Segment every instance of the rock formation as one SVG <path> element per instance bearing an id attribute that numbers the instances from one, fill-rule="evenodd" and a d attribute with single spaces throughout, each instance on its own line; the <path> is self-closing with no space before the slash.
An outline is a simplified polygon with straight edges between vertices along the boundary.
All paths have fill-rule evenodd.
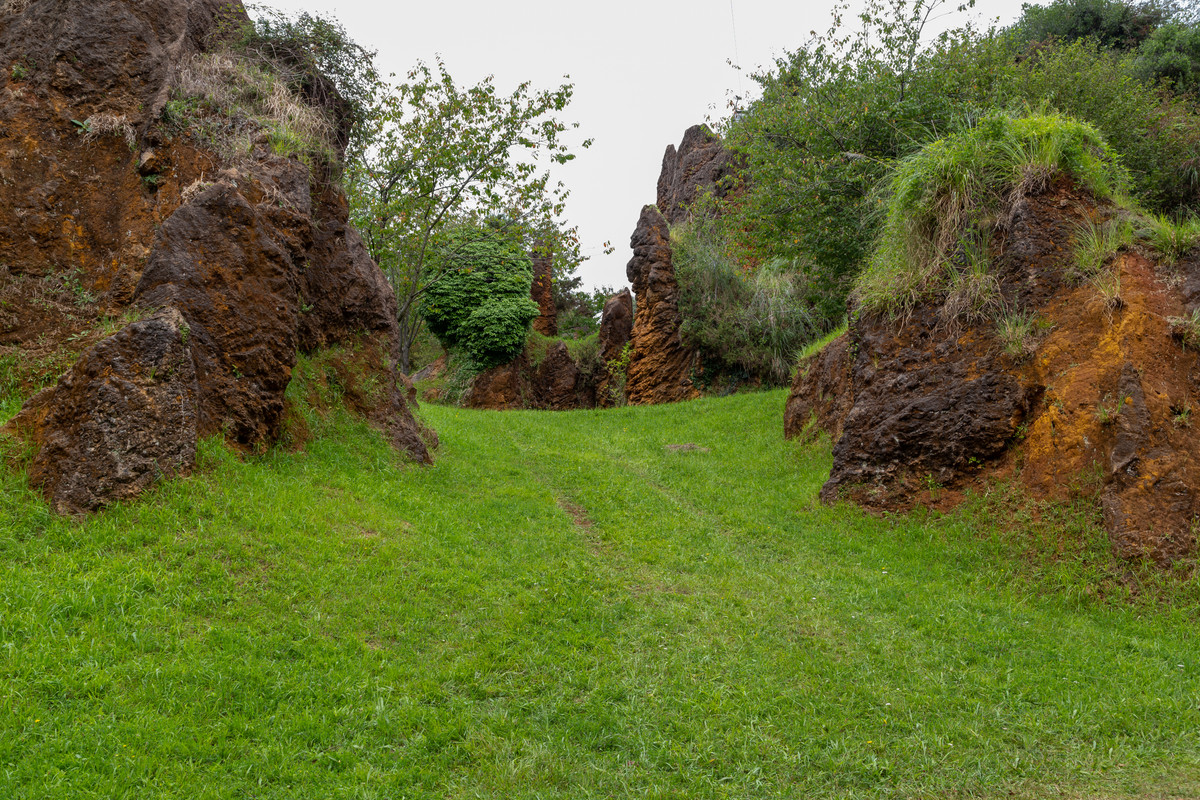
<path id="1" fill-rule="evenodd" d="M 473 408 L 504 410 L 520 409 L 565 410 L 596 407 L 599 371 L 596 364 L 579 364 L 571 355 L 563 341 L 555 341 L 535 361 L 527 350 L 511 363 L 489 369 L 475 377 L 470 390 L 463 399 L 463 405 Z"/>
<path id="2" fill-rule="evenodd" d="M 553 337 L 558 334 L 557 315 L 553 291 L 553 256 L 545 250 L 544 246 L 540 244 L 535 247 L 532 255 L 533 281 L 531 287 L 531 298 L 539 305 L 539 316 L 533 320 L 533 329 L 545 336 Z"/>
<path id="3" fill-rule="evenodd" d="M 683 345 L 680 332 L 681 318 L 678 307 L 678 288 L 672 263 L 668 223 L 654 206 L 645 206 L 630 242 L 635 254 L 627 266 L 627 275 L 638 301 L 631 336 L 632 350 L 627 374 L 626 395 L 630 404 L 656 404 L 690 399 L 699 395 L 691 380 L 698 356 L 694 350 Z"/>
<path id="4" fill-rule="evenodd" d="M 359 409 L 388 432 L 395 444 L 423 462 L 436 438 L 417 423 L 410 410 L 410 387 L 395 368 L 398 349 L 394 296 L 348 221 L 346 198 L 320 172 L 272 152 L 264 132 L 250 139 L 251 152 L 231 163 L 196 140 L 160 125 L 159 114 L 170 95 L 173 67 L 218 40 L 227 22 L 247 19 L 240 3 L 220 0 L 36 0 L 21 11 L 0 12 L 0 53 L 5 66 L 0 107 L 0 245 L 0 309 L 0 356 L 17 355 L 25 391 L 57 378 L 56 384 L 36 395 L 2 431 L 32 445 L 30 477 L 61 513 L 81 512 L 136 494 L 163 476 L 185 474 L 192 468 L 197 438 L 222 433 L 231 444 L 256 451 L 279 440 L 285 417 L 285 397 L 298 350 L 344 346 L 358 354 L 358 369 L 373 374 L 373 402 Z"/>
<path id="5" fill-rule="evenodd" d="M 599 333 L 600 355 L 602 362 L 606 363 L 620 358 L 623 350 L 630 340 L 634 323 L 633 298 L 629 289 L 625 288 L 607 300 L 602 312 Z"/>
<path id="6" fill-rule="evenodd" d="M 637 308 L 631 336 L 633 346 L 626 387 L 629 403 L 648 404 L 686 400 L 699 395 L 692 381 L 698 366 L 698 352 L 684 345 L 680 336 L 681 316 L 678 305 L 678 288 L 671 259 L 669 226 L 686 221 L 693 203 L 707 192 L 723 198 L 736 188 L 736 159 L 706 127 L 697 124 L 686 131 L 679 147 L 668 145 L 657 186 L 657 207 L 644 207 L 630 241 L 635 254 L 627 266 L 627 276 L 637 297 Z"/>
<path id="7" fill-rule="evenodd" d="M 833 468 L 821 496 L 827 502 L 843 496 L 874 507 L 905 507 L 932 485 L 958 490 L 998 474 L 1015 474 L 1034 498 L 1057 500 L 1089 493 L 1097 494 L 1113 546 L 1122 557 L 1149 557 L 1164 564 L 1195 551 L 1196 520 L 1200 517 L 1200 427 L 1190 420 L 1191 409 L 1200 407 L 1200 356 L 1177 340 L 1172 323 L 1200 307 L 1200 254 L 1195 251 L 1171 268 L 1155 264 L 1145 252 L 1122 250 L 1111 267 L 1119 277 L 1120 299 L 1106 302 L 1091 285 L 1071 279 L 1071 241 L 1081 226 L 1116 213 L 1063 181 L 1046 192 L 1018 201 L 1006 232 L 992 241 L 993 261 L 1007 305 L 1036 315 L 1040 332 L 1013 355 L 998 341 L 994 323 L 972 327 L 948 324 L 931 304 L 918 306 L 902 324 L 858 315 L 846 336 L 827 347 L 799 371 L 786 410 L 785 431 L 790 437 L 818 427 L 834 437 Z"/>
<path id="8" fill-rule="evenodd" d="M 718 198 L 725 197 L 737 184 L 737 163 L 733 154 L 723 146 L 722 141 L 703 125 L 696 125 L 686 129 L 679 148 L 669 144 L 665 153 L 657 186 L 657 206 L 670 225 L 674 225 L 686 220 L 695 201 L 708 191 Z"/>

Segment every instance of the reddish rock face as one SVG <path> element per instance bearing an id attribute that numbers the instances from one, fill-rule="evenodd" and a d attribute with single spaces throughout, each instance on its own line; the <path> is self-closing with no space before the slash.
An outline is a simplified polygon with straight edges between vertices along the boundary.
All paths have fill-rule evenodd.
<path id="1" fill-rule="evenodd" d="M 834 436 L 833 467 L 821 495 L 826 502 L 845 497 L 873 507 L 903 508 L 927 498 L 930 481 L 940 485 L 948 498 L 995 475 L 1015 475 L 1035 499 L 1064 500 L 1081 494 L 1098 496 L 1114 551 L 1126 558 L 1150 557 L 1163 565 L 1196 552 L 1194 521 L 1200 516 L 1200 430 L 1190 422 L 1189 409 L 1200 407 L 1200 357 L 1173 338 L 1170 319 L 1189 314 L 1198 304 L 1187 288 L 1200 272 L 1200 257 L 1167 269 L 1130 250 L 1117 255 L 1111 267 L 1120 277 L 1121 306 L 1109 307 L 1090 285 L 1070 280 L 1072 238 L 1084 223 L 1115 214 L 1063 181 L 1046 193 L 1019 201 L 1005 234 L 992 241 L 992 257 L 1007 306 L 1036 314 L 1042 331 L 1030 358 L 1016 360 L 1005 353 L 992 322 L 976 327 L 948 324 L 932 305 L 918 306 L 904 323 L 857 316 L 848 334 L 801 368 L 786 407 L 785 434 L 798 435 L 811 418 Z"/>
<path id="2" fill-rule="evenodd" d="M 19 14 L 0 14 L 0 51 L 6 55 L 5 64 L 21 63 L 27 66 L 26 82 L 40 91 L 57 94 L 68 100 L 76 119 L 84 119 L 93 113 L 106 111 L 126 115 L 136 127 L 156 118 L 168 98 L 167 75 L 173 64 L 198 51 L 222 31 L 222 23 L 249 19 L 239 0 L 36 0 Z"/>
<path id="3" fill-rule="evenodd" d="M 223 19 L 247 19 L 241 3 L 221 0 L 35 0 L 24 12 L 0 15 L 0 60 L 26 69 L 0 72 L 0 181 L 13 190 L 0 197 L 0 307 L 21 311 L 0 313 L 0 356 L 15 354 L 20 364 L 50 364 L 40 373 L 30 366 L 26 387 L 62 375 L 57 387 L 37 395 L 0 434 L 21 435 L 36 451 L 30 477 L 62 512 L 86 511 L 138 492 L 163 475 L 188 472 L 197 436 L 223 432 L 232 444 L 255 450 L 276 442 L 282 430 L 284 398 L 298 350 L 353 345 L 362 356 L 354 369 L 373 390 L 346 402 L 381 427 L 398 447 L 424 462 L 437 439 L 414 419 L 411 385 L 395 370 L 399 348 L 393 294 L 350 225 L 344 195 L 298 161 L 275 156 L 262 142 L 233 168 L 192 140 L 152 127 L 169 90 L 168 67 L 223 35 Z M 97 111 L 125 117 L 136 153 L 121 135 L 83 136 L 73 123 Z M 105 339 L 114 317 L 154 314 Z M 48 314 L 24 313 L 43 306 Z"/>
<path id="4" fill-rule="evenodd" d="M 607 363 L 620 357 L 625 346 L 630 340 L 634 321 L 632 296 L 628 288 L 607 299 L 602 313 L 599 334 L 601 361 Z"/>
<path id="5" fill-rule="evenodd" d="M 843 423 L 849 411 L 853 396 L 850 390 L 849 339 L 844 335 L 836 339 L 807 361 L 800 364 L 785 409 L 785 438 L 803 437 L 807 439 L 821 431 L 828 432 L 835 441 L 841 438 Z"/>
<path id="6" fill-rule="evenodd" d="M 660 211 L 671 225 L 685 221 L 694 202 L 708 191 L 718 198 L 724 197 L 735 187 L 737 166 L 735 156 L 724 147 L 720 139 L 702 125 L 694 125 L 686 131 L 678 149 L 670 144 L 665 152 L 657 188 L 657 204 Z"/>
<path id="7" fill-rule="evenodd" d="M 471 390 L 464 398 L 463 403 L 467 407 L 500 410 L 522 409 L 565 410 L 597 407 L 597 372 L 582 370 L 571 356 L 565 344 L 560 341 L 552 344 L 537 365 L 532 362 L 526 352 L 512 362 L 488 370 L 475 377 Z"/>
<path id="8" fill-rule="evenodd" d="M 130 325 L 97 345 L 81 358 L 56 386 L 43 392 L 30 401 L 10 426 L 42 442 L 29 470 L 31 484 L 40 486 L 53 507 L 62 514 L 93 510 L 109 502 L 135 496 L 163 477 L 188 473 L 194 465 L 197 431 L 199 388 L 183 316 L 172 308 Z"/>
<path id="9" fill-rule="evenodd" d="M 553 257 L 539 245 L 534 250 L 532 261 L 533 271 L 533 281 L 531 287 L 531 298 L 539 305 L 539 316 L 533 320 L 533 329 L 542 335 L 552 337 L 557 335 L 557 312 L 553 295 Z"/>
<path id="10" fill-rule="evenodd" d="M 222 432 L 242 446 L 261 447 L 277 439 L 283 410 L 283 398 L 296 358 L 299 284 L 294 266 L 267 226 L 243 196 L 230 185 L 216 185 L 168 218 L 158 236 L 135 295 L 135 303 L 144 308 L 174 307 L 180 311 L 190 328 L 189 342 L 201 391 L 199 433 L 202 437 Z"/>
<path id="11" fill-rule="evenodd" d="M 696 352 L 683 345 L 680 336 L 681 319 L 678 308 L 678 290 L 672 263 L 667 221 L 654 206 L 645 206 L 631 240 L 634 255 L 627 266 L 627 276 L 637 297 L 637 306 L 631 337 L 632 350 L 626 385 L 626 397 L 631 404 L 653 404 L 690 399 L 699 395 L 690 378 L 696 365 Z"/>

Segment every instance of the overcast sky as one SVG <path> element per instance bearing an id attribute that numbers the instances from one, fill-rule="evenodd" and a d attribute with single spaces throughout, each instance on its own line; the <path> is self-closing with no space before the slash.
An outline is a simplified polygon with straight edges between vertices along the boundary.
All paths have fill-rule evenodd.
<path id="1" fill-rule="evenodd" d="M 576 94 L 563 119 L 581 123 L 576 142 L 594 137 L 594 145 L 557 173 L 571 191 L 566 217 L 578 227 L 588 261 L 579 269 L 586 285 L 624 286 L 629 239 L 643 205 L 654 201 L 664 147 L 678 142 L 689 125 L 725 116 L 730 93 L 747 95 L 754 83 L 727 62 L 741 63 L 746 74 L 805 43 L 812 31 L 827 31 L 831 1 L 785 2 L 778 0 L 613 0 L 594 3 L 529 0 L 503 2 L 473 0 L 420 3 L 386 3 L 379 0 L 268 0 L 267 5 L 290 13 L 303 10 L 337 18 L 360 45 L 377 52 L 380 71 L 402 76 L 419 60 L 430 62 L 440 53 L 458 84 L 473 84 L 492 74 L 499 91 L 510 91 L 521 81 L 530 80 L 535 88 L 556 88 L 567 74 Z M 1020 13 L 1020 0 L 980 0 L 969 17 L 1008 24 Z M 942 28 L 966 17 L 952 13 L 938 22 Z M 617 250 L 606 257 L 601 250 L 604 241 L 611 241 Z"/>

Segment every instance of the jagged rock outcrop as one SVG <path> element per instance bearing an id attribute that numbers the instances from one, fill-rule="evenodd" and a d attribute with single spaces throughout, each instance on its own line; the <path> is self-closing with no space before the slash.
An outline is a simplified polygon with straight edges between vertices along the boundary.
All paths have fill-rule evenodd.
<path id="1" fill-rule="evenodd" d="M 1111 267 L 1119 278 L 1120 302 L 1106 302 L 1091 284 L 1071 279 L 1071 242 L 1083 225 L 1116 213 L 1062 180 L 1047 192 L 1019 200 L 1006 231 L 992 241 L 992 259 L 1007 306 L 1035 313 L 1039 324 L 1027 358 L 1010 354 L 997 337 L 994 323 L 972 326 L 948 323 L 933 304 L 919 305 L 902 323 L 855 314 L 849 332 L 800 368 L 787 407 L 784 432 L 794 437 L 813 425 L 829 431 L 834 439 L 832 471 L 821 495 L 826 502 L 845 497 L 870 506 L 900 509 L 926 496 L 931 485 L 944 495 L 999 475 L 1015 474 L 1034 498 L 1060 500 L 1079 495 L 1097 496 L 1114 550 L 1124 557 L 1149 557 L 1164 565 L 1196 551 L 1196 521 L 1200 516 L 1200 428 L 1191 422 L 1191 409 L 1200 407 L 1200 356 L 1173 336 L 1172 320 L 1192 313 L 1200 299 L 1188 291 L 1200 274 L 1200 252 L 1167 269 L 1136 250 L 1121 251 Z"/>
<path id="2" fill-rule="evenodd" d="M 418 461 L 428 461 L 436 438 L 412 417 L 411 386 L 395 367 L 399 352 L 394 295 L 348 222 L 346 199 L 324 176 L 295 160 L 273 154 L 264 133 L 251 142 L 251 152 L 232 164 L 191 138 L 158 125 L 158 113 L 169 94 L 171 66 L 221 38 L 228 22 L 247 19 L 240 3 L 223 0 L 35 0 L 21 12 L 0 13 L 0 62 L 20 66 L 0 73 L 0 248 L 5 254 L 0 289 L 0 355 L 18 355 L 26 387 L 62 373 L 56 385 L 39 394 L 1 432 L 26 439 L 34 453 L 29 477 L 62 513 L 84 512 L 137 493 L 162 477 L 191 470 L 197 438 L 221 432 L 230 443 L 256 451 L 279 440 L 286 415 L 285 396 L 298 350 L 344 346 L 355 354 L 340 362 L 371 386 L 356 407 Z"/>
<path id="3" fill-rule="evenodd" d="M 694 202 L 706 192 L 711 192 L 716 198 L 723 198 L 736 187 L 738 162 L 733 153 L 726 149 L 721 140 L 704 125 L 696 125 L 687 129 L 679 146 L 669 145 L 665 152 L 657 188 L 657 206 L 670 225 L 685 221 Z"/>
<path id="4" fill-rule="evenodd" d="M 737 189 L 737 164 L 735 156 L 705 126 L 697 125 L 687 129 L 678 148 L 670 144 L 665 152 L 657 187 L 657 206 L 644 208 L 630 241 L 635 254 L 627 266 L 627 276 L 637 297 L 637 307 L 631 337 L 633 346 L 626 387 L 626 395 L 632 404 L 650 404 L 691 399 L 699 394 L 692 382 L 698 366 L 699 353 L 683 344 L 680 334 L 682 319 L 678 303 L 678 288 L 671 259 L 669 226 L 687 221 L 693 203 L 707 192 L 721 199 Z"/>
<path id="5" fill-rule="evenodd" d="M 187 344 L 188 327 L 180 311 L 170 307 L 111 336 L 88 351 L 56 386 L 43 391 L 28 402 L 11 425 L 42 444 L 29 468 L 30 483 L 40 486 L 54 507 L 62 512 L 91 511 L 106 503 L 135 496 L 161 478 L 187 472 L 193 466 L 197 439 L 198 402 L 201 397 L 192 353 Z"/>
<path id="6" fill-rule="evenodd" d="M 629 289 L 625 288 L 616 294 L 608 298 L 602 311 L 599 332 L 600 356 L 603 363 L 618 359 L 631 337 L 634 322 L 633 297 Z"/>
<path id="7" fill-rule="evenodd" d="M 539 243 L 532 254 L 533 280 L 531 287 L 531 297 L 539 306 L 539 316 L 533 320 L 533 329 L 545 336 L 552 337 L 558 334 L 557 313 L 553 292 L 553 256 Z"/>
<path id="8" fill-rule="evenodd" d="M 627 276 L 637 297 L 637 305 L 631 336 L 632 351 L 627 373 L 626 396 L 630 404 L 653 404 L 686 400 L 699 395 L 691 379 L 698 359 L 696 351 L 683 345 L 680 334 L 681 318 L 678 306 L 678 289 L 672 264 L 668 223 L 654 206 L 645 206 L 631 240 L 634 255 L 627 266 Z"/>
<path id="9" fill-rule="evenodd" d="M 537 361 L 531 359 L 527 350 L 512 362 L 486 370 L 475 377 L 469 391 L 463 399 L 463 405 L 473 408 L 504 410 L 520 409 L 565 410 L 597 407 L 598 370 L 595 364 L 580 365 L 573 359 L 564 341 L 551 343 Z"/>

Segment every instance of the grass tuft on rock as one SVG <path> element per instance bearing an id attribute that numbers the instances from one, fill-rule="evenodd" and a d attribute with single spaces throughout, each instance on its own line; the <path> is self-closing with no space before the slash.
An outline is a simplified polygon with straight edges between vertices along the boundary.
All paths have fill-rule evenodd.
<path id="1" fill-rule="evenodd" d="M 1093 126 L 1056 114 L 1040 114 L 1021 117 L 993 114 L 963 133 L 938 140 L 897 164 L 891 181 L 884 226 L 877 246 L 853 292 L 864 312 L 896 318 L 907 313 L 918 301 L 945 296 L 949 317 L 986 315 L 997 295 L 987 276 L 986 246 L 993 232 L 1006 222 L 1014 203 L 1022 196 L 1042 190 L 1059 175 L 1067 175 L 1098 199 L 1110 199 L 1123 191 L 1128 179 L 1115 154 Z"/>

